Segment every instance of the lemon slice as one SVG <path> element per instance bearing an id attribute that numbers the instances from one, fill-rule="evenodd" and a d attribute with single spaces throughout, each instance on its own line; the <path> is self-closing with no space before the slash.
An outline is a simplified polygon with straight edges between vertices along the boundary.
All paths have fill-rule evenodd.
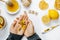
<path id="1" fill-rule="evenodd" d="M 42 17 L 42 21 L 44 24 L 48 24 L 50 21 L 50 17 L 47 15 L 46 15 Z"/>
<path id="2" fill-rule="evenodd" d="M 2 30 L 6 25 L 6 21 L 4 17 L 2 16 L 0 16 L 0 30 Z"/>
<path id="3" fill-rule="evenodd" d="M 25 30 L 26 29 L 25 20 L 22 20 L 18 23 L 21 24 L 22 28 L 21 29 Z M 17 29 L 20 30 L 20 28 Z"/>
<path id="4" fill-rule="evenodd" d="M 49 9 L 48 15 L 49 13 L 49 17 L 53 20 L 55 20 L 59 18 L 59 14 L 56 10 L 52 9 L 50 11 Z"/>
<path id="5" fill-rule="evenodd" d="M 0 24 L 3 24 L 4 22 L 3 16 L 2 18 L 0 15 Z"/>
<path id="6" fill-rule="evenodd" d="M 26 25 L 23 25 L 22 29 L 25 30 L 26 29 Z"/>
<path id="7" fill-rule="evenodd" d="M 48 3 L 47 3 L 43 0 L 41 2 L 40 0 L 39 7 L 41 10 L 44 10 L 48 8 Z"/>
<path id="8" fill-rule="evenodd" d="M 0 23 L 0 29 L 3 27 Z"/>
<path id="9" fill-rule="evenodd" d="M 56 9 L 60 10 L 60 0 L 55 0 L 55 4 L 54 5 Z"/>
<path id="10" fill-rule="evenodd" d="M 21 20 L 19 23 L 19 24 L 24 25 L 25 24 L 25 20 Z"/>

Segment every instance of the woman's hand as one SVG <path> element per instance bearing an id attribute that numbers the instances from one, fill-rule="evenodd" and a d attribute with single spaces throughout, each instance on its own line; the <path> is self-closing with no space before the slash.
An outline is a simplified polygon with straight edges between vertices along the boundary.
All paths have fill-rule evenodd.
<path id="1" fill-rule="evenodd" d="M 15 19 L 11 26 L 10 31 L 11 33 L 19 35 L 23 35 L 25 31 L 26 27 L 26 26 L 23 26 L 23 28 L 19 22 L 23 19 L 25 20 L 25 25 L 27 25 L 28 22 L 27 21 L 28 18 L 26 14 L 23 14 L 25 15 L 21 15 L 18 19 L 17 17 L 16 20 Z"/>
<path id="2" fill-rule="evenodd" d="M 34 33 L 34 28 L 33 24 L 31 20 L 28 20 L 28 22 L 29 22 L 25 32 L 24 34 L 27 38 L 28 37 L 32 36 L 35 32 Z"/>
<path id="3" fill-rule="evenodd" d="M 23 14 L 25 15 L 21 15 L 18 19 L 17 17 L 16 19 L 11 26 L 10 31 L 11 33 L 19 35 L 23 35 L 23 34 L 27 37 L 29 37 L 33 35 L 34 33 L 34 27 L 32 21 L 28 19 L 28 18 L 27 14 Z M 25 22 L 25 25 L 23 27 L 20 23 L 23 18 Z"/>

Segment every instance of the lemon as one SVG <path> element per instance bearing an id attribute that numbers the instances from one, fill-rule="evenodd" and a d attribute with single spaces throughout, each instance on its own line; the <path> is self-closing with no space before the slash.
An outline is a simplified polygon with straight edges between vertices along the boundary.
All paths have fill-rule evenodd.
<path id="1" fill-rule="evenodd" d="M 53 20 L 55 20 L 59 18 L 59 13 L 55 10 L 52 9 L 48 11 L 49 17 Z"/>
<path id="2" fill-rule="evenodd" d="M 44 24 L 48 24 L 50 21 L 50 17 L 48 15 L 44 15 L 42 18 L 42 21 Z"/>

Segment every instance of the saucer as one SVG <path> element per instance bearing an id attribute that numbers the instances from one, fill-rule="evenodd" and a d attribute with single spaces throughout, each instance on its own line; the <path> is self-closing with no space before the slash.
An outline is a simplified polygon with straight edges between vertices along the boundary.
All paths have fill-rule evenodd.
<path id="1" fill-rule="evenodd" d="M 3 18 L 5 22 L 4 21 L 4 25 L 0 30 L 1 30 L 5 28 L 7 23 L 6 21 L 6 17 L 5 19 L 2 15 L 1 17 L 3 17 Z"/>

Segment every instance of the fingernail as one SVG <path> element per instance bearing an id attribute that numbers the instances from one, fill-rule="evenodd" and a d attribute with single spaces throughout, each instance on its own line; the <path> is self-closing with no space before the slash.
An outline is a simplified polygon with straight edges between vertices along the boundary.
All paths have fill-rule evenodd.
<path id="1" fill-rule="evenodd" d="M 19 17 L 15 18 L 18 20 L 19 20 Z"/>

